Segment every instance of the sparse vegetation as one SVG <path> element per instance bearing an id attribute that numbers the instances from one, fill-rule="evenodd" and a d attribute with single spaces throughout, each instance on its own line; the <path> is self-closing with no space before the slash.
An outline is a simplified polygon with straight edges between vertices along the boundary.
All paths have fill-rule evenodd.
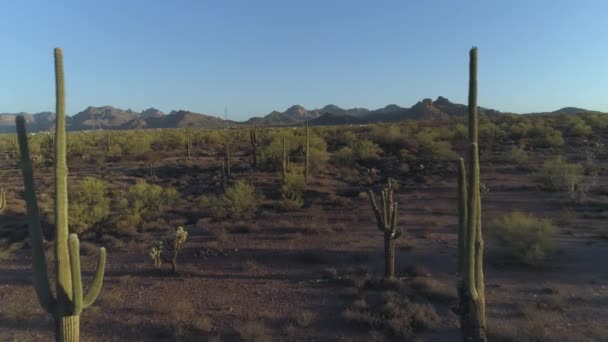
<path id="1" fill-rule="evenodd" d="M 585 266 L 589 257 L 602 259 L 608 231 L 603 223 L 608 216 L 605 147 L 607 120 L 603 114 L 509 115 L 470 105 L 480 111 L 465 118 L 466 106 L 452 104 L 441 98 L 419 103 L 434 113 L 430 119 L 397 121 L 388 114 L 384 123 L 349 115 L 352 125 L 319 126 L 317 119 L 293 117 L 286 126 L 269 124 L 264 117 L 251 127 L 229 121 L 217 129 L 203 128 L 189 113 L 173 129 L 156 129 L 154 124 L 177 114 L 135 120 L 145 129 L 118 130 L 102 125 L 100 130 L 66 132 L 65 151 L 70 176 L 54 171 L 60 140 L 47 131 L 18 138 L 30 144 L 29 162 L 13 134 L 0 134 L 3 181 L 0 190 L 0 299 L 0 340 L 46 340 L 58 322 L 73 321 L 78 309 L 79 276 L 93 279 L 87 304 L 98 294 L 102 276 L 107 280 L 96 306 L 88 306 L 82 339 L 245 340 L 251 341 L 349 339 L 379 340 L 457 338 L 458 314 L 463 333 L 480 341 L 601 340 L 608 332 L 603 326 L 601 303 L 605 282 L 599 269 Z M 69 183 L 67 216 L 55 211 L 55 175 Z M 103 275 L 104 250 L 96 274 L 90 274 L 100 243 L 112 250 L 109 272 Z M 375 223 L 385 235 L 385 277 L 376 275 L 383 247 L 369 227 Z M 27 169 L 32 164 L 37 171 L 23 192 L 17 167 Z M 485 287 L 482 270 L 488 270 L 489 313 L 485 337 Z M 44 281 L 56 282 L 70 291 L 72 298 L 62 298 L 62 291 L 49 291 Z M 179 276 L 157 271 L 165 262 L 183 270 Z M 369 215 L 370 189 L 384 191 L 372 204 L 374 215 Z M 23 215 L 33 211 L 33 178 L 36 182 L 38 215 Z M 56 265 L 57 276 L 45 277 L 46 262 Z M 458 245 L 458 278 L 450 269 Z M 35 289 L 27 281 L 32 273 L 26 260 L 33 260 Z M 406 228 L 412 237 L 399 243 L 400 228 Z M 43 309 L 53 308 L 47 318 L 35 304 L 39 296 Z M 25 226 L 32 223 L 37 230 L 28 236 Z M 106 112 L 91 110 L 95 114 L 105 118 Z M 38 128 L 28 117 L 27 127 Z M 471 104 L 476 100 L 472 82 Z"/>
<path id="2" fill-rule="evenodd" d="M 496 238 L 507 251 L 509 256 L 522 263 L 529 265 L 540 265 L 556 247 L 556 243 L 553 236 L 555 228 L 549 219 L 538 219 L 531 215 L 520 212 L 513 212 L 502 217 L 491 220 L 488 225 L 487 230 L 490 235 Z"/>
<path id="3" fill-rule="evenodd" d="M 258 206 L 258 197 L 253 186 L 243 180 L 237 180 L 235 184 L 227 188 L 224 194 L 215 196 L 204 196 L 201 200 L 201 206 L 206 208 L 211 216 L 217 219 L 220 219 L 228 217 L 237 218 L 249 218 L 253 216 Z"/>

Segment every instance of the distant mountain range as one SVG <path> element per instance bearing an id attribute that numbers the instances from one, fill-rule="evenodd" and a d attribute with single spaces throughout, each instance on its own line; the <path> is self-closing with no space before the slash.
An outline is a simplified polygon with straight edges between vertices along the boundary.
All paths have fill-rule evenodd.
<path id="1" fill-rule="evenodd" d="M 463 116 L 467 113 L 467 106 L 450 102 L 447 98 L 440 96 L 434 101 L 430 99 L 423 99 L 408 109 L 394 104 L 390 104 L 383 108 L 372 110 L 361 108 L 344 109 L 331 104 L 319 109 L 308 110 L 299 105 L 295 105 L 282 112 L 274 111 L 263 117 L 255 117 L 243 122 L 232 121 L 213 116 L 183 110 L 173 111 L 168 114 L 154 108 L 150 108 L 140 112 L 135 112 L 129 109 L 125 110 L 109 106 L 99 107 L 89 107 L 82 111 L 67 118 L 67 125 L 69 130 L 95 130 L 99 129 L 114 130 L 153 128 L 182 128 L 191 127 L 214 128 L 232 127 L 240 125 L 276 126 L 291 125 L 296 125 L 308 120 L 311 125 L 366 124 L 380 122 L 395 122 L 405 120 L 418 120 L 441 119 Z M 54 112 L 42 112 L 37 114 L 21 113 L 0 113 L 0 132 L 15 132 L 15 116 L 20 114 L 25 116 L 29 132 L 49 130 L 53 125 L 54 119 Z M 573 114 L 595 112 L 584 109 L 571 107 L 566 107 L 552 112 L 528 113 L 539 115 Z M 506 114 L 496 110 L 479 107 L 480 115 L 495 115 Z"/>

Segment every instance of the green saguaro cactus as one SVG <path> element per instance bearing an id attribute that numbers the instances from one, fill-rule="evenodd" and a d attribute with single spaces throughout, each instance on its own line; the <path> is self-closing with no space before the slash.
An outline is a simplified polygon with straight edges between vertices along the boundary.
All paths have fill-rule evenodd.
<path id="1" fill-rule="evenodd" d="M 65 101 L 62 50 L 57 48 L 54 52 L 55 57 L 56 90 L 55 177 L 56 181 L 55 200 L 56 234 L 55 238 L 56 288 L 56 297 L 51 291 L 43 245 L 43 238 L 35 189 L 32 164 L 30 156 L 24 117 L 19 115 L 16 120 L 21 159 L 21 164 L 27 208 L 29 232 L 31 239 L 32 250 L 34 286 L 41 306 L 52 315 L 55 321 L 55 339 L 59 342 L 79 342 L 79 321 L 80 313 L 94 302 L 98 295 L 102 285 L 105 268 L 106 256 L 106 249 L 101 247 L 96 273 L 87 293 L 83 295 L 83 289 L 81 277 L 79 247 L 79 240 L 77 234 L 68 234 L 68 206 L 66 152 L 65 113 Z"/>
<path id="2" fill-rule="evenodd" d="M 384 233 L 384 246 L 385 268 L 385 277 L 388 278 L 394 277 L 395 273 L 395 264 L 394 260 L 395 256 L 395 240 L 403 234 L 397 226 L 397 204 L 393 198 L 393 189 L 390 178 L 387 180 L 387 185 L 381 192 L 381 201 L 379 207 L 376 201 L 374 194 L 371 189 L 368 191 L 373 211 L 375 216 L 378 229 Z"/>
<path id="3" fill-rule="evenodd" d="M 309 129 L 309 125 L 308 121 L 306 121 L 305 128 L 305 177 L 305 181 L 308 182 L 309 180 L 310 172 L 309 174 L 310 164 L 310 140 Z"/>
<path id="4" fill-rule="evenodd" d="M 0 213 L 3 213 L 6 209 L 7 205 L 6 198 L 6 194 L 4 188 L 0 188 Z"/>
<path id="5" fill-rule="evenodd" d="M 481 217 L 480 174 L 478 140 L 477 85 L 477 48 L 470 49 L 468 117 L 468 161 L 469 171 L 467 180 L 464 159 L 460 159 L 458 164 L 459 176 L 459 206 L 459 263 L 458 267 L 460 278 L 459 290 L 460 300 L 460 313 L 461 329 L 464 341 L 487 342 L 485 315 L 485 294 L 483 268 L 483 245 Z"/>
<path id="6" fill-rule="evenodd" d="M 185 145 L 187 154 L 187 158 L 190 159 L 191 157 L 192 146 L 192 142 L 190 138 L 190 135 L 188 129 L 185 129 Z"/>
<path id="7" fill-rule="evenodd" d="M 257 150 L 260 143 L 260 140 L 258 131 L 257 126 L 254 125 L 254 127 L 250 129 L 250 142 L 252 146 L 253 150 L 253 167 L 257 169 L 258 165 Z"/>
<path id="8" fill-rule="evenodd" d="M 232 153 L 231 155 L 230 145 L 227 143 L 226 142 L 225 148 L 224 163 L 225 161 L 226 175 L 231 178 Z"/>
<path id="9" fill-rule="evenodd" d="M 287 174 L 289 166 L 289 157 L 287 152 L 286 141 L 284 135 L 282 138 L 282 166 L 281 170 L 282 180 L 284 184 Z"/>

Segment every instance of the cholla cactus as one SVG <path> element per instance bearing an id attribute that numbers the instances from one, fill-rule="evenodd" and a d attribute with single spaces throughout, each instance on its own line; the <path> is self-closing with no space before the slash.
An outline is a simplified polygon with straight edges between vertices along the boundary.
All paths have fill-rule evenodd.
<path id="1" fill-rule="evenodd" d="M 6 201 L 6 194 L 4 188 L 0 188 L 0 213 L 3 213 L 6 209 L 7 206 Z"/>
<path id="2" fill-rule="evenodd" d="M 177 257 L 185 245 L 187 239 L 188 233 L 182 226 L 177 228 L 175 233 L 168 235 L 153 243 L 149 254 L 153 260 L 156 268 L 160 268 L 163 260 L 171 262 L 172 268 L 172 272 L 176 272 L 177 266 Z"/>
<path id="3" fill-rule="evenodd" d="M 161 256 L 162 252 L 162 244 L 157 241 L 158 242 L 154 242 L 149 254 L 151 258 L 152 258 L 154 262 L 155 268 L 160 268 L 162 264 L 162 260 Z"/>

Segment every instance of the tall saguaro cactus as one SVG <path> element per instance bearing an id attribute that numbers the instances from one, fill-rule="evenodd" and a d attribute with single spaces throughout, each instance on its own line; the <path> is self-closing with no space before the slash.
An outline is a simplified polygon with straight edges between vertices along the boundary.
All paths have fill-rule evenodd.
<path id="1" fill-rule="evenodd" d="M 224 159 L 226 171 L 226 175 L 231 178 L 232 153 L 231 155 L 230 145 L 227 143 L 226 142 L 225 149 L 225 154 Z"/>
<path id="2" fill-rule="evenodd" d="M 478 142 L 477 85 L 477 48 L 470 49 L 468 116 L 468 161 L 469 171 L 467 180 L 464 160 L 460 159 L 458 164 L 459 176 L 459 240 L 459 266 L 460 282 L 459 289 L 460 301 L 461 329 L 464 341 L 479 342 L 487 342 L 485 315 L 485 294 L 483 268 L 483 244 L 481 218 L 480 174 Z"/>
<path id="3" fill-rule="evenodd" d="M 84 296 L 81 277 L 79 247 L 79 240 L 77 234 L 68 234 L 68 207 L 66 149 L 65 114 L 65 99 L 63 69 L 63 57 L 61 49 L 56 48 L 54 52 L 55 57 L 56 95 L 55 170 L 56 188 L 55 210 L 56 224 L 55 251 L 56 275 L 56 297 L 51 291 L 43 245 L 43 238 L 35 189 L 32 164 L 30 156 L 24 116 L 17 116 L 16 121 L 21 159 L 21 165 L 24 184 L 24 192 L 27 206 L 29 233 L 31 238 L 34 286 L 41 306 L 54 317 L 55 324 L 55 339 L 59 342 L 79 342 L 79 321 L 80 313 L 94 302 L 98 295 L 102 285 L 106 259 L 106 250 L 102 247 L 100 251 L 97 270 L 88 292 Z"/>
<path id="4" fill-rule="evenodd" d="M 7 206 L 6 197 L 6 193 L 4 189 L 5 188 L 0 188 L 0 213 L 2 213 L 6 210 Z"/>
<path id="5" fill-rule="evenodd" d="M 284 135 L 282 138 L 282 169 L 281 167 L 282 175 L 282 181 L 285 182 L 287 175 L 289 167 L 289 156 L 287 152 L 287 149 L 285 137 Z"/>
<path id="6" fill-rule="evenodd" d="M 191 142 L 190 135 L 188 129 L 185 129 L 185 145 L 186 149 L 187 157 L 189 160 L 191 158 L 192 144 L 192 140 Z"/>
<path id="7" fill-rule="evenodd" d="M 375 199 L 374 193 L 370 188 L 369 195 L 372 207 L 376 220 L 378 229 L 384 233 L 384 246 L 385 268 L 385 277 L 389 278 L 394 276 L 395 240 L 403 234 L 397 226 L 397 204 L 393 199 L 393 188 L 389 177 L 387 186 L 381 191 L 381 202 L 379 207 Z"/>
<path id="8" fill-rule="evenodd" d="M 310 157 L 310 142 L 309 129 L 309 125 L 308 121 L 306 121 L 305 130 L 305 181 L 307 182 L 309 181 Z"/>
<path id="9" fill-rule="evenodd" d="M 257 126 L 254 126 L 254 127 L 250 129 L 250 142 L 252 146 L 253 150 L 253 167 L 257 169 L 258 165 L 257 150 L 260 143 L 260 140 L 258 132 Z"/>

